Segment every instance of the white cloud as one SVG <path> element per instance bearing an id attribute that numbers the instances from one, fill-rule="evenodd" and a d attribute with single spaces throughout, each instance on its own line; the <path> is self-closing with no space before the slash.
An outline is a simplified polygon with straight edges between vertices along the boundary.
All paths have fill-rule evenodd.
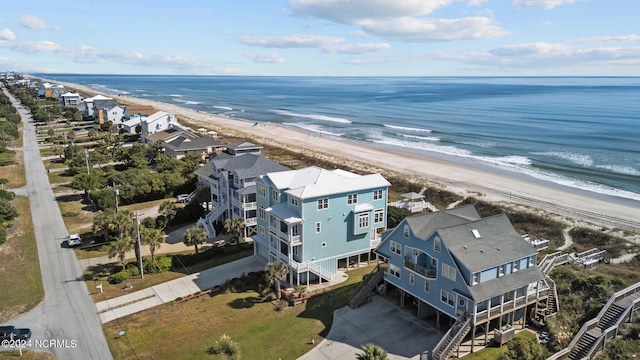
<path id="1" fill-rule="evenodd" d="M 575 68 L 583 66 L 628 66 L 640 64 L 640 47 L 606 47 L 584 48 L 560 44 L 540 42 L 535 43 L 511 45 L 495 48 L 485 53 L 472 52 L 468 53 L 433 53 L 420 55 L 426 59 L 436 59 L 446 61 L 453 61 L 479 68 L 507 71 L 512 70 L 521 71 L 538 70 L 551 71 L 555 68 Z"/>
<path id="2" fill-rule="evenodd" d="M 285 59 L 278 55 L 278 53 L 274 51 L 269 52 L 253 53 L 247 53 L 243 54 L 244 57 L 252 60 L 258 63 L 284 63 Z"/>
<path id="3" fill-rule="evenodd" d="M 13 42 L 5 46 L 13 50 L 25 53 L 52 53 L 61 52 L 64 48 L 60 45 L 50 41 L 32 41 L 28 42 Z"/>
<path id="4" fill-rule="evenodd" d="M 484 16 L 448 19 L 436 19 L 424 17 L 439 8 L 451 5 L 455 0 L 435 0 L 429 1 L 419 0 L 290 0 L 290 6 L 297 15 L 310 16 L 327 19 L 339 23 L 357 25 L 366 33 L 387 39 L 411 42 L 427 42 L 448 41 L 466 39 L 477 39 L 503 36 L 508 34 L 489 17 Z M 479 6 L 487 0 L 467 0 L 467 6 Z"/>
<path id="5" fill-rule="evenodd" d="M 12 31 L 7 28 L 3 28 L 5 29 L 0 30 L 0 40 L 12 41 L 16 39 L 16 38 Z"/>
<path id="6" fill-rule="evenodd" d="M 384 43 L 362 43 L 360 44 L 349 44 L 330 46 L 322 50 L 328 53 L 351 54 L 360 54 L 375 53 L 384 51 L 392 47 L 388 44 Z"/>
<path id="7" fill-rule="evenodd" d="M 513 0 L 512 6 L 517 8 L 530 7 L 542 7 L 545 9 L 551 9 L 561 5 L 570 4 L 580 0 Z"/>
<path id="8" fill-rule="evenodd" d="M 41 19 L 31 15 L 26 15 L 21 18 L 19 24 L 29 29 L 50 29 L 59 30 L 62 28 L 59 26 L 51 25 L 47 23 L 44 19 Z"/>
<path id="9" fill-rule="evenodd" d="M 253 46 L 258 46 L 270 48 L 323 48 L 336 43 L 344 41 L 343 38 L 327 36 L 317 35 L 296 34 L 294 35 L 267 37 L 265 36 L 261 37 L 245 36 L 240 37 L 239 40 L 246 45 Z"/>
<path id="10" fill-rule="evenodd" d="M 509 34 L 509 33 L 493 23 L 491 19 L 484 17 L 470 17 L 458 19 L 422 19 L 405 17 L 389 21 L 380 22 L 378 21 L 368 21 L 361 24 L 364 31 L 384 38 L 402 41 L 415 42 L 432 42 L 487 38 L 504 36 Z"/>
<path id="11" fill-rule="evenodd" d="M 584 42 L 636 42 L 640 42 L 640 35 L 630 34 L 631 35 L 615 36 L 604 36 L 596 37 L 584 38 L 579 41 Z"/>
<path id="12" fill-rule="evenodd" d="M 331 20 L 340 23 L 354 24 L 362 20 L 386 20 L 401 17 L 430 14 L 437 8 L 451 4 L 454 0 L 392 0 L 291 0 L 289 4 L 296 14 L 309 16 Z"/>

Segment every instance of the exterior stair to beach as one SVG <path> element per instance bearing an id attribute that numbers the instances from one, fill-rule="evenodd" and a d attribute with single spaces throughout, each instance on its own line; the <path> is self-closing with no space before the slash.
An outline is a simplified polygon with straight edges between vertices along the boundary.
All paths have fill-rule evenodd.
<path id="1" fill-rule="evenodd" d="M 461 343 L 471 328 L 472 318 L 469 314 L 465 313 L 461 317 L 449 330 L 435 347 L 432 353 L 432 360 L 444 360 L 448 358 L 453 350 Z"/>
<path id="2" fill-rule="evenodd" d="M 384 274 L 384 269 L 379 265 L 369 274 L 368 274 L 358 287 L 352 294 L 349 299 L 349 306 L 354 309 L 360 306 L 363 302 L 363 301 L 369 297 L 371 293 L 377 286 L 383 278 Z"/>
<path id="3" fill-rule="evenodd" d="M 554 281 L 548 276 L 546 275 L 545 280 L 549 287 L 549 295 L 547 298 L 547 306 L 545 315 L 548 317 L 557 314 L 559 310 L 559 305 L 556 286 Z"/>
<path id="4" fill-rule="evenodd" d="M 213 238 L 216 236 L 216 232 L 213 226 L 213 222 L 217 220 L 227 209 L 227 203 L 218 203 L 213 207 L 212 211 L 207 214 L 203 220 L 204 228 L 207 233 L 208 238 Z M 199 222 L 198 226 L 200 224 L 200 220 Z"/>
<path id="5" fill-rule="evenodd" d="M 640 308 L 640 282 L 639 282 L 612 295 L 596 317 L 584 323 L 567 347 L 559 351 L 548 358 L 549 360 L 568 359 L 573 360 L 592 359 L 596 352 L 604 348 L 606 339 L 614 338 L 617 334 L 619 326 L 626 320 L 630 320 L 633 316 L 633 312 Z"/>

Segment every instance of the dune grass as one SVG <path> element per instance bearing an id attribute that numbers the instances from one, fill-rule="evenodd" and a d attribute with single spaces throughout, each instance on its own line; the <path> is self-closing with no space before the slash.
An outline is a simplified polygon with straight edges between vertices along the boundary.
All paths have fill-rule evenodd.
<path id="1" fill-rule="evenodd" d="M 0 305 L 0 322 L 4 322 L 33 308 L 44 299 L 44 293 L 36 242 L 28 197 L 19 196 L 12 202 L 20 215 L 14 222 L 13 226 L 7 230 L 8 239 L 0 248 L 0 273 L 4 275 L 0 277 Z"/>

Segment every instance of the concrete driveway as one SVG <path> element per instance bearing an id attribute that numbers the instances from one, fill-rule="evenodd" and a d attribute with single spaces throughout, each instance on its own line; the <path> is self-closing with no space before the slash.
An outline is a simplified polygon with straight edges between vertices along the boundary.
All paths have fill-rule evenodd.
<path id="1" fill-rule="evenodd" d="M 416 317 L 408 311 L 401 309 L 396 301 L 385 299 L 379 296 L 374 296 L 371 302 L 363 305 L 357 309 L 346 307 L 336 310 L 334 314 L 332 327 L 326 339 L 325 339 L 298 360 L 315 360 L 356 359 L 356 354 L 361 353 L 361 345 L 372 343 L 385 349 L 390 360 L 408 359 L 419 360 L 422 353 L 434 348 L 440 340 L 444 333 L 433 328 L 425 321 Z"/>

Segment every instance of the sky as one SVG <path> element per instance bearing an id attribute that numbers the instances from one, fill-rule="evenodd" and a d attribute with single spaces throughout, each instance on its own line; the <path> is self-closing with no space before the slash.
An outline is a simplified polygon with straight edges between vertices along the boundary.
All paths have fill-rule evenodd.
<path id="1" fill-rule="evenodd" d="M 29 73 L 303 76 L 640 76 L 640 0 L 178 0 L 112 0 L 106 1 L 48 0 L 6 1 L 0 7 L 0 69 Z"/>

